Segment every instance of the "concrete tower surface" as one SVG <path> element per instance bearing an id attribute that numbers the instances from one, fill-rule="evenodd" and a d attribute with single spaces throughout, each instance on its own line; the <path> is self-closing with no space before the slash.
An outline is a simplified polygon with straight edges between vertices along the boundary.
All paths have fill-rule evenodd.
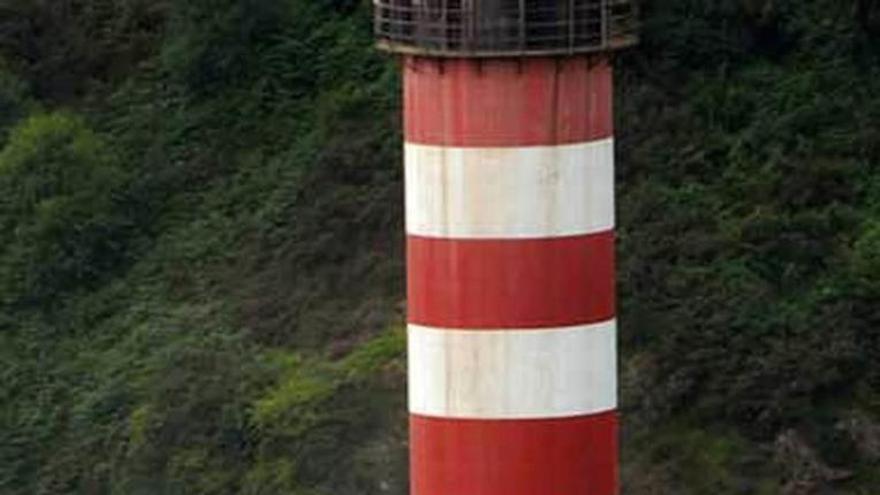
<path id="1" fill-rule="evenodd" d="M 614 158 L 611 53 L 635 43 L 634 8 L 630 0 L 374 0 L 379 47 L 402 55 L 404 79 L 406 221 L 408 264 L 408 333 L 412 495 L 613 495 L 618 493 L 617 349 L 614 268 Z"/>

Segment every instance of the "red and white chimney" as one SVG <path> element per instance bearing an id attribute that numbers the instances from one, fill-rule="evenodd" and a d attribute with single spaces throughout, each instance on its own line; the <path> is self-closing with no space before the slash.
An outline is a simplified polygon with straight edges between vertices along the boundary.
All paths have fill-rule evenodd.
<path id="1" fill-rule="evenodd" d="M 409 315 L 409 404 L 411 416 L 411 474 L 413 495 L 609 495 L 617 493 L 617 379 L 614 271 L 614 149 L 611 106 L 612 73 L 607 61 L 582 57 L 511 60 L 428 59 L 414 57 L 405 59 L 405 169 Z"/>
<path id="2" fill-rule="evenodd" d="M 520 6 L 516 46 L 500 43 L 508 27 L 484 11 L 481 23 L 464 22 L 477 11 L 455 10 L 446 4 L 428 12 L 414 0 L 376 0 L 380 46 L 403 55 L 408 306 L 409 397 L 412 495 L 614 495 L 618 493 L 617 348 L 614 253 L 615 249 L 614 157 L 611 50 L 635 42 L 614 32 L 610 0 L 577 0 L 567 12 L 586 12 L 585 17 L 565 14 L 557 45 L 542 40 L 538 15 L 516 0 L 507 3 Z"/>

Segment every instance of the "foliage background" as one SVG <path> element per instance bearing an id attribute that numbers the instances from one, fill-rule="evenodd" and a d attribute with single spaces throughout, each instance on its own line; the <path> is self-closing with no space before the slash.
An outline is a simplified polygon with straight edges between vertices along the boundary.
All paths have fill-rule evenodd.
<path id="1" fill-rule="evenodd" d="M 368 2 L 349 0 L 0 0 L 0 462 L 0 494 L 404 494 L 406 486 L 399 86 L 395 62 L 372 50 Z M 626 494 L 875 494 L 880 478 L 880 98 L 880 4 L 871 0 L 677 0 L 643 2 L 643 44 L 617 58 L 617 110 L 625 488 Z"/>

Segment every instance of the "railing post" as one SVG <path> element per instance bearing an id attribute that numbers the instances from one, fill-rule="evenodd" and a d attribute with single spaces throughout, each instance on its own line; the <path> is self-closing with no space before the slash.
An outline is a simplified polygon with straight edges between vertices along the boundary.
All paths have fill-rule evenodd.
<path id="1" fill-rule="evenodd" d="M 600 0 L 600 15 L 601 23 L 600 28 L 601 46 L 606 50 L 610 45 L 610 41 L 608 36 L 609 20 L 611 14 L 609 5 L 608 4 L 608 0 Z"/>

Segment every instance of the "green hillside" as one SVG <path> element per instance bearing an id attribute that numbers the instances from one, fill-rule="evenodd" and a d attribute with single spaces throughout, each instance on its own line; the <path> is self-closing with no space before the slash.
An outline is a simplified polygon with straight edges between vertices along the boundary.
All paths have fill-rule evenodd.
<path id="1" fill-rule="evenodd" d="M 367 0 L 0 0 L 0 428 L 0 494 L 89 494 L 404 495 L 407 484 L 399 80 L 395 61 L 373 51 Z M 617 59 L 617 110 L 620 300 L 625 495 L 821 494 L 876 495 L 880 484 L 880 1 L 865 0 L 645 0 L 642 45 Z"/>

